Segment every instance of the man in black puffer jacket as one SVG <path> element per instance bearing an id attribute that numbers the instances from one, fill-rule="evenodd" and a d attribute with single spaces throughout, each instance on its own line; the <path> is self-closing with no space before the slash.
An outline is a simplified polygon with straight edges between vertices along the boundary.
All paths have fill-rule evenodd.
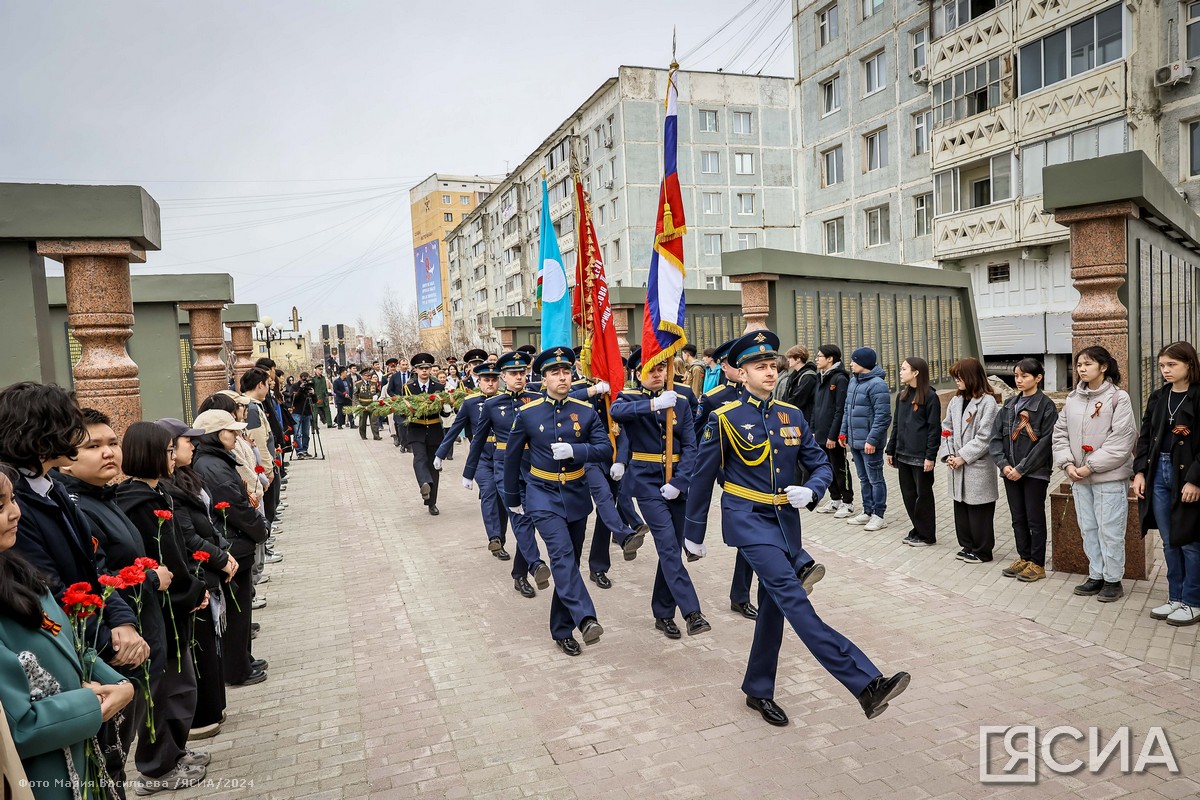
<path id="1" fill-rule="evenodd" d="M 842 425 L 846 399 L 846 391 L 850 376 L 841 363 L 842 354 L 838 345 L 824 344 L 817 349 L 816 364 L 820 377 L 813 408 L 813 414 L 810 425 L 814 435 L 829 457 L 834 476 L 830 489 L 830 501 L 815 510 L 819 513 L 834 513 L 835 517 L 844 519 L 853 516 L 853 504 L 854 496 L 845 449 L 839 446 L 837 439 Z"/>

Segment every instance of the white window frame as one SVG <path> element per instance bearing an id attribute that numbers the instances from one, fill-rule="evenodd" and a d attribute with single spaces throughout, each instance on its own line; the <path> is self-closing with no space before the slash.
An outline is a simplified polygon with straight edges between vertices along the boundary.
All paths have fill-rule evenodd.
<path id="1" fill-rule="evenodd" d="M 998 56 L 978 63 L 933 84 L 931 90 L 935 125 L 964 120 L 1003 105 L 1003 68 L 1002 59 Z M 982 109 L 967 102 L 983 92 L 988 104 Z"/>
<path id="2" fill-rule="evenodd" d="M 1185 22 L 1181 50 L 1189 61 L 1200 57 L 1200 1 L 1186 3 Z M 1191 51 L 1191 46 L 1193 27 L 1198 33 L 1195 52 Z"/>
<path id="3" fill-rule="evenodd" d="M 701 151 L 700 155 L 701 159 L 701 174 L 720 174 L 720 155 L 719 151 Z"/>
<path id="4" fill-rule="evenodd" d="M 735 174 L 740 175 L 755 175 L 755 163 L 754 153 L 750 152 L 735 152 Z"/>
<path id="5" fill-rule="evenodd" d="M 452 205 L 452 198 L 450 194 L 442 194 L 441 199 L 443 205 Z"/>
<path id="6" fill-rule="evenodd" d="M 933 201 L 932 192 L 914 196 L 913 200 L 914 216 L 914 237 L 931 235 L 933 228 Z"/>
<path id="7" fill-rule="evenodd" d="M 719 112 L 715 110 L 701 109 L 699 112 L 699 129 L 701 133 L 714 133 L 719 132 Z M 711 127 L 708 126 L 711 122 Z"/>
<path id="8" fill-rule="evenodd" d="M 819 84 L 821 95 L 822 113 L 822 117 L 828 116 L 841 110 L 841 102 L 840 73 L 834 75 Z"/>
<path id="9" fill-rule="evenodd" d="M 714 234 L 710 233 L 703 234 L 703 250 L 704 254 L 709 256 L 718 255 L 722 252 L 723 242 L 723 236 L 719 233 Z"/>
<path id="10" fill-rule="evenodd" d="M 756 210 L 755 193 L 737 193 L 737 199 L 738 203 L 737 208 L 737 214 L 742 216 L 755 214 Z"/>
<path id="11" fill-rule="evenodd" d="M 845 180 L 845 159 L 843 145 L 840 144 L 821 152 L 822 161 L 821 165 L 822 187 L 828 187 L 836 185 Z"/>
<path id="12" fill-rule="evenodd" d="M 890 244 L 890 209 L 888 205 L 882 205 L 864 210 L 865 228 L 865 247 L 870 248 L 884 246 Z M 872 228 L 873 224 L 878 237 L 876 241 L 872 241 Z"/>
<path id="13" fill-rule="evenodd" d="M 913 125 L 913 150 L 915 155 L 928 154 L 931 150 L 931 140 L 930 136 L 933 124 L 932 110 L 927 109 L 912 115 Z"/>
<path id="14" fill-rule="evenodd" d="M 737 250 L 744 250 L 752 249 L 757 247 L 757 232 L 739 232 L 737 235 Z"/>
<path id="15" fill-rule="evenodd" d="M 865 150 L 864 167 L 864 173 L 886 168 L 890 165 L 890 148 L 888 130 L 886 126 L 867 133 L 864 137 Z"/>
<path id="16" fill-rule="evenodd" d="M 823 224 L 824 251 L 826 255 L 841 255 L 845 253 L 845 217 L 838 217 L 832 219 L 826 220 Z M 836 249 L 830 248 L 830 238 L 832 234 L 834 240 Z"/>
<path id="17" fill-rule="evenodd" d="M 1102 9 L 1023 46 L 1018 49 L 1016 83 L 1018 87 L 1018 96 L 1024 96 L 1072 79 L 1120 61 L 1128 55 L 1130 35 L 1128 16 L 1122 3 Z M 1099 16 L 1115 10 L 1120 19 L 1120 51 L 1107 61 L 1099 62 L 1099 45 L 1097 27 Z M 1047 84 L 1045 72 L 1045 42 L 1061 33 L 1064 34 L 1064 77 Z M 1076 72 L 1074 68 L 1075 30 L 1090 20 L 1091 24 L 1091 65 Z M 1039 77 L 1037 87 L 1026 87 L 1025 82 L 1025 70 L 1021 60 L 1031 58 L 1036 47 Z"/>
<path id="18" fill-rule="evenodd" d="M 875 94 L 887 88 L 887 63 L 886 50 L 881 50 L 862 60 L 864 80 L 864 98 Z"/>
<path id="19" fill-rule="evenodd" d="M 928 27 L 922 27 L 911 33 L 910 38 L 912 65 L 914 69 L 927 65 L 929 31 Z"/>
<path id="20" fill-rule="evenodd" d="M 818 41 L 818 46 L 822 47 L 829 44 L 837 39 L 839 34 L 839 14 L 838 3 L 835 2 L 819 11 L 817 15 Z"/>
<path id="21" fill-rule="evenodd" d="M 885 0 L 862 0 L 861 4 L 862 18 L 865 20 L 881 12 L 885 5 Z"/>
<path id="22" fill-rule="evenodd" d="M 739 135 L 753 135 L 753 116 L 751 112 L 747 111 L 733 111 L 733 133 Z"/>
<path id="23" fill-rule="evenodd" d="M 703 214 L 718 214 L 722 213 L 722 194 L 719 192 L 702 192 Z"/>

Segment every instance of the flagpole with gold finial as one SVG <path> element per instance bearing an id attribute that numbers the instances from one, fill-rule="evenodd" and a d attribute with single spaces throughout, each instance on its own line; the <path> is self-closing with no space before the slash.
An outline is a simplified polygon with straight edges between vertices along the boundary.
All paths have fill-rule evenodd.
<path id="1" fill-rule="evenodd" d="M 670 482 L 673 476 L 674 434 L 675 411 L 672 407 L 666 410 L 665 421 L 665 449 L 664 456 L 665 482 Z M 672 48 L 672 58 L 668 75 L 668 82 L 667 93 L 669 99 L 670 87 L 679 66 L 676 60 L 676 31 L 673 27 Z M 667 360 L 667 372 L 663 391 L 674 391 L 675 359 L 672 357 Z M 664 233 L 669 232 L 665 229 L 669 226 L 674 234 L 673 224 L 670 218 L 668 208 L 665 215 Z"/>

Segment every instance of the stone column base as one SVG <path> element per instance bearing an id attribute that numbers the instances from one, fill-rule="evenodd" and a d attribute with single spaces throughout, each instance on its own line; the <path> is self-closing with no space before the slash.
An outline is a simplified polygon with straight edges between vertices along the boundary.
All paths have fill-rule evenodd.
<path id="1" fill-rule="evenodd" d="M 1088 575 L 1089 563 L 1084 549 L 1069 483 L 1063 482 L 1050 495 L 1050 508 L 1051 568 L 1056 571 Z M 1126 558 L 1124 578 L 1132 580 L 1146 580 L 1153 568 L 1155 544 L 1151 537 L 1141 535 L 1136 497 L 1131 494 L 1126 529 Z"/>

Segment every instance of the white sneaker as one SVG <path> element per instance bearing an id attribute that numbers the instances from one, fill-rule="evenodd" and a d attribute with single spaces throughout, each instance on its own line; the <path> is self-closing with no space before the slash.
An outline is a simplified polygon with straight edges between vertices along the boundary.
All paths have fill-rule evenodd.
<path id="1" fill-rule="evenodd" d="M 1200 608 L 1188 606 L 1181 604 L 1179 608 L 1173 612 L 1166 618 L 1169 625 L 1178 626 L 1185 626 L 1200 622 Z"/>
<path id="2" fill-rule="evenodd" d="M 1171 614 L 1180 609 L 1184 604 L 1180 601 L 1169 601 L 1168 603 L 1158 606 L 1151 610 L 1150 615 L 1152 619 L 1159 620 L 1167 620 Z"/>
<path id="3" fill-rule="evenodd" d="M 870 517 L 864 529 L 866 531 L 877 531 L 887 527 L 888 523 L 881 517 L 876 515 Z"/>
<path id="4" fill-rule="evenodd" d="M 830 501 L 816 509 L 816 513 L 825 514 L 830 514 L 838 511 L 841 507 L 841 501 Z"/>
<path id="5" fill-rule="evenodd" d="M 864 512 L 854 517 L 847 520 L 847 524 L 852 525 L 865 525 L 872 520 L 873 516 Z"/>
<path id="6" fill-rule="evenodd" d="M 846 519 L 852 517 L 854 514 L 853 506 L 850 504 L 842 504 L 838 510 L 834 514 L 834 519 Z"/>

